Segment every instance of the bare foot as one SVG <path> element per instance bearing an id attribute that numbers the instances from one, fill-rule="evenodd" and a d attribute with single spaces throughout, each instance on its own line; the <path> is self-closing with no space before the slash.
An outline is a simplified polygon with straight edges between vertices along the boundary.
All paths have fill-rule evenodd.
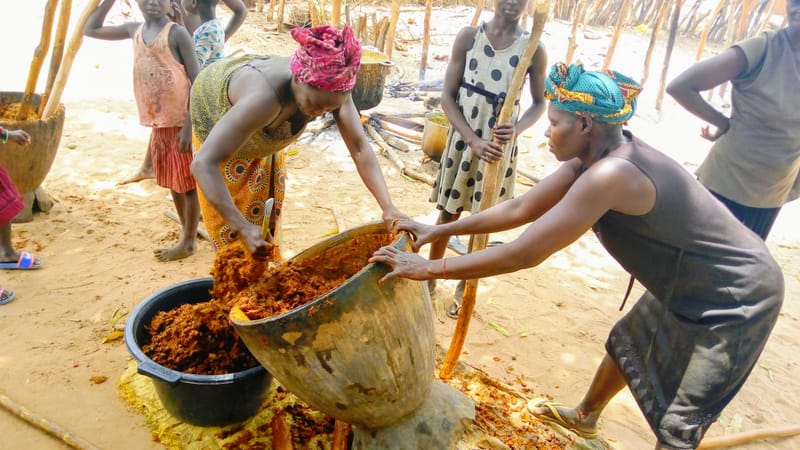
<path id="1" fill-rule="evenodd" d="M 145 169 L 140 169 L 137 173 L 129 177 L 118 182 L 117 185 L 123 185 L 141 181 L 147 179 L 151 179 L 156 178 L 152 169 L 147 170 Z"/>
<path id="2" fill-rule="evenodd" d="M 527 406 L 528 410 L 537 418 L 548 422 L 556 424 L 576 433 L 581 436 L 587 438 L 597 437 L 597 427 L 596 418 L 583 414 L 576 408 L 569 408 L 561 405 L 560 403 L 548 401 L 544 399 L 532 399 Z"/>
<path id="3" fill-rule="evenodd" d="M 154 256 L 159 260 L 164 262 L 169 261 L 174 261 L 188 257 L 194 254 L 196 247 L 193 241 L 192 243 L 184 244 L 180 243 L 173 247 L 154 250 Z"/>

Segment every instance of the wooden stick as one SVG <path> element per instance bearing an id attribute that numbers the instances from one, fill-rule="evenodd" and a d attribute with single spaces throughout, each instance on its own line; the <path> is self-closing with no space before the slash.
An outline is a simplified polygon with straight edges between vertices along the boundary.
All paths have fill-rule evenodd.
<path id="1" fill-rule="evenodd" d="M 647 80 L 649 75 L 650 63 L 657 38 L 665 17 L 670 5 L 671 0 L 660 0 L 660 5 L 655 27 L 652 28 L 650 41 L 646 55 L 644 65 L 643 76 L 640 85 L 643 87 Z"/>
<path id="2" fill-rule="evenodd" d="M 676 0 L 671 21 L 670 30 L 662 70 L 661 79 L 656 101 L 656 110 L 661 111 L 662 104 L 667 80 L 669 65 L 677 36 L 680 13 L 683 2 L 683 0 Z"/>
<path id="3" fill-rule="evenodd" d="M 517 169 L 517 173 L 529 179 L 535 183 L 537 183 L 541 181 L 541 179 L 523 170 L 518 167 Z"/>
<path id="4" fill-rule="evenodd" d="M 43 19 L 40 41 L 34 52 L 33 58 L 30 67 L 26 85 L 19 111 L 17 112 L 16 119 L 18 121 L 24 120 L 27 116 L 31 107 L 32 100 L 42 65 L 49 50 L 53 22 L 57 5 L 57 0 L 48 0 L 46 4 Z"/>
<path id="5" fill-rule="evenodd" d="M 370 135 L 383 151 L 383 152 L 392 163 L 399 169 L 402 174 L 418 181 L 421 181 L 431 186 L 434 186 L 434 179 L 428 175 L 420 173 L 412 169 L 407 168 L 402 160 L 393 148 L 383 140 L 376 128 L 375 128 L 370 124 L 364 124 L 365 127 Z"/>
<path id="6" fill-rule="evenodd" d="M 776 2 L 776 0 L 770 0 L 768 5 L 766 7 L 766 15 L 759 25 L 755 34 L 753 35 L 758 35 L 762 33 L 766 26 L 768 24 L 773 13 Z"/>
<path id="7" fill-rule="evenodd" d="M 351 426 L 347 423 L 339 420 L 335 420 L 333 434 L 332 439 L 331 450 L 349 450 L 349 439 L 351 431 Z"/>
<path id="8" fill-rule="evenodd" d="M 270 424 L 272 433 L 272 450 L 293 450 L 293 443 L 290 430 L 284 418 L 284 411 L 274 416 Z"/>
<path id="9" fill-rule="evenodd" d="M 311 25 L 314 26 L 320 25 L 321 22 L 319 14 L 319 9 L 317 8 L 315 0 L 308 0 L 308 5 L 311 22 Z"/>
<path id="10" fill-rule="evenodd" d="M 473 17 L 471 21 L 471 26 L 473 27 L 477 26 L 480 18 L 485 6 L 486 0 L 478 0 L 475 11 Z"/>
<path id="11" fill-rule="evenodd" d="M 73 448 L 81 450 L 99 450 L 99 447 L 96 446 L 59 425 L 45 418 L 34 413 L 23 406 L 16 403 L 4 395 L 0 394 L 0 404 L 7 410 L 14 415 L 37 427 L 60 440 Z"/>
<path id="12" fill-rule="evenodd" d="M 428 57 L 431 40 L 431 26 L 432 0 L 426 0 L 425 7 L 423 40 L 422 53 L 420 62 L 419 81 L 424 81 L 427 67 Z"/>
<path id="13" fill-rule="evenodd" d="M 40 99 L 40 103 L 38 113 L 40 118 L 44 109 L 53 87 L 53 85 L 63 57 L 67 34 L 71 13 L 72 0 L 62 0 L 59 12 L 59 21 L 57 27 L 56 33 L 45 90 Z"/>
<path id="14" fill-rule="evenodd" d="M 331 22 L 332 26 L 336 28 L 340 28 L 341 24 L 341 8 L 342 10 L 341 0 L 331 0 Z"/>
<path id="15" fill-rule="evenodd" d="M 212 242 L 205 228 L 202 224 L 198 224 L 197 235 L 201 238 L 209 242 Z M 170 219 L 180 224 L 181 222 L 175 211 L 171 210 L 165 210 L 164 215 Z"/>
<path id="16" fill-rule="evenodd" d="M 76 55 L 82 43 L 83 37 L 83 29 L 89 17 L 99 4 L 101 0 L 88 0 L 82 14 L 76 24 L 66 50 L 64 58 L 56 76 L 53 86 L 53 90 L 42 113 L 43 120 L 48 118 L 57 111 L 63 91 Z"/>
<path id="17" fill-rule="evenodd" d="M 388 59 L 391 59 L 395 38 L 397 23 L 399 19 L 400 9 L 400 0 L 392 0 L 391 15 L 388 29 L 386 35 L 386 41 L 384 46 L 379 48 L 383 48 L 384 53 L 387 55 Z"/>
<path id="18" fill-rule="evenodd" d="M 748 20 L 755 0 L 743 0 L 742 8 L 741 13 L 739 17 L 738 27 L 736 37 L 736 41 L 742 40 L 745 36 L 748 26 Z"/>
<path id="19" fill-rule="evenodd" d="M 703 439 L 697 450 L 704 450 L 743 445 L 757 440 L 772 439 L 791 437 L 800 434 L 800 425 L 791 425 L 781 427 L 756 430 L 729 435 Z"/>
<path id="20" fill-rule="evenodd" d="M 702 57 L 703 52 L 709 32 L 714 23 L 716 17 L 718 16 L 722 9 L 729 0 L 720 0 L 712 13 L 708 22 L 704 28 L 701 34 L 697 51 L 696 56 L 696 61 L 699 61 Z"/>
<path id="21" fill-rule="evenodd" d="M 549 11 L 549 0 L 536 0 L 536 6 L 531 33 L 527 45 L 520 58 L 520 62 L 514 72 L 508 91 L 507 97 L 497 119 L 497 123 L 503 123 L 509 121 L 513 113 L 514 106 L 521 93 L 522 87 L 532 59 L 537 49 Z M 478 279 L 466 280 L 459 315 L 450 345 L 440 370 L 439 377 L 446 381 L 451 378 L 464 344 L 474 309 L 478 283 Z M 484 176 L 483 192 L 478 211 L 483 211 L 494 205 L 497 199 L 499 175 L 499 164 L 486 164 Z M 479 251 L 486 247 L 488 239 L 488 234 L 472 235 L 470 251 Z M 510 150 L 508 143 L 506 151 Z"/>
<path id="22" fill-rule="evenodd" d="M 628 17 L 632 2 L 632 0 L 624 0 L 616 22 L 616 26 L 607 50 L 603 66 L 603 71 L 607 71 L 610 67 L 612 58 L 623 27 Z"/>
<path id="23" fill-rule="evenodd" d="M 285 4 L 285 0 L 280 0 L 280 1 L 278 9 L 278 22 L 277 29 L 280 33 L 284 31 L 284 22 Z M 273 0 L 271 1 L 275 1 L 277 0 Z"/>
<path id="24" fill-rule="evenodd" d="M 276 0 L 270 0 L 269 5 L 267 12 L 267 21 L 271 21 L 274 19 L 274 15 Z"/>
<path id="25" fill-rule="evenodd" d="M 577 11 L 573 23 L 570 36 L 568 40 L 568 47 L 564 62 L 568 65 L 572 62 L 577 45 L 577 31 L 579 27 L 582 27 L 584 21 L 586 9 L 586 4 L 587 0 L 578 0 Z"/>

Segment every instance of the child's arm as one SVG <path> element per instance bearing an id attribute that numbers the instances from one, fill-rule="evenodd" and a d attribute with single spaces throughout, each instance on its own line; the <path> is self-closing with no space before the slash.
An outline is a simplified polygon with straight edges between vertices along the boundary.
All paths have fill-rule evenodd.
<path id="1" fill-rule="evenodd" d="M 179 60 L 183 65 L 190 82 L 193 83 L 195 78 L 200 71 L 200 67 L 195 53 L 194 44 L 188 32 L 183 26 L 175 25 L 170 30 L 169 41 L 172 52 L 179 55 Z M 185 122 L 179 134 L 179 147 L 182 152 L 191 152 L 191 119 L 188 113 Z"/>
<path id="2" fill-rule="evenodd" d="M 225 39 L 226 41 L 237 31 L 244 21 L 247 15 L 248 10 L 245 4 L 242 0 L 223 0 L 223 3 L 231 10 L 233 15 L 228 22 L 225 29 Z"/>
<path id="3" fill-rule="evenodd" d="M 529 85 L 532 101 L 531 106 L 517 119 L 516 123 L 509 123 L 497 124 L 493 131 L 493 135 L 499 142 L 507 142 L 513 139 L 531 126 L 541 117 L 545 110 L 546 106 L 544 95 L 544 81 L 547 71 L 547 57 L 545 49 L 543 45 L 539 43 L 538 47 L 532 58 L 531 63 L 528 69 Z"/>
<path id="4" fill-rule="evenodd" d="M 19 145 L 24 146 L 28 145 L 30 142 L 30 137 L 28 133 L 22 130 L 9 130 L 4 128 L 0 126 L 0 143 L 4 144 L 10 141 Z"/>
<path id="5" fill-rule="evenodd" d="M 441 99 L 441 105 L 451 124 L 460 134 L 475 156 L 487 162 L 495 162 L 503 157 L 503 146 L 496 142 L 491 141 L 489 136 L 483 138 L 477 135 L 465 117 L 457 101 L 458 94 L 466 66 L 466 54 L 477 32 L 476 27 L 465 27 L 460 30 L 456 37 L 452 48 L 451 57 L 446 70 Z M 492 107 L 487 102 L 486 107 Z"/>
<path id="6" fill-rule="evenodd" d="M 92 13 L 85 24 L 83 32 L 85 36 L 106 40 L 120 40 L 132 38 L 140 24 L 139 22 L 128 22 L 122 25 L 110 26 L 104 26 L 103 24 L 108 13 L 116 0 L 104 0 Z"/>

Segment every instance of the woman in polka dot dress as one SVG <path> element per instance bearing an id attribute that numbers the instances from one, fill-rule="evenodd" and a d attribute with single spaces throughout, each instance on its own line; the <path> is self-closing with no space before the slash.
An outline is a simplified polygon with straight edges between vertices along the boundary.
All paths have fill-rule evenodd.
<path id="1" fill-rule="evenodd" d="M 514 141 L 517 135 L 534 124 L 545 111 L 544 84 L 547 67 L 546 51 L 540 42 L 528 70 L 530 92 L 533 100 L 531 106 L 521 115 L 517 105 L 510 122 L 497 124 L 496 120 L 508 91 L 513 74 L 530 36 L 518 25 L 529 0 L 495 0 L 494 15 L 490 20 L 477 27 L 463 27 L 456 37 L 445 76 L 441 101 L 442 107 L 451 123 L 446 146 L 430 199 L 440 212 L 437 223 L 447 223 L 457 220 L 463 211 L 477 213 L 483 188 L 483 175 L 487 162 L 500 164 L 501 181 L 498 202 L 513 198 L 515 184 L 517 149 Z M 447 239 L 431 243 L 430 259 L 441 259 L 447 247 Z M 450 316 L 457 316 L 461 289 L 458 289 L 453 307 L 448 312 Z"/>

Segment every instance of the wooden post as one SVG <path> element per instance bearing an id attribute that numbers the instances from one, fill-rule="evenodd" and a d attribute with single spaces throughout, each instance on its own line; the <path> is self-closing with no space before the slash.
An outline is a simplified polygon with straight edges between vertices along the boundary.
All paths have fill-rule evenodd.
<path id="1" fill-rule="evenodd" d="M 333 27 L 337 28 L 337 29 L 341 27 L 341 8 L 342 10 L 341 0 L 332 0 L 331 3 L 332 10 L 331 11 L 331 23 Z"/>
<path id="2" fill-rule="evenodd" d="M 318 26 L 321 22 L 319 14 L 319 10 L 317 7 L 315 0 L 307 0 L 309 11 L 311 23 L 312 26 Z"/>
<path id="3" fill-rule="evenodd" d="M 39 74 L 45 58 L 49 50 L 52 27 L 54 17 L 57 6 L 57 0 L 48 0 L 46 4 L 43 19 L 41 34 L 39 43 L 34 52 L 33 58 L 30 67 L 26 85 L 19 111 L 17 112 L 16 121 L 25 120 L 31 107 L 31 102 L 37 85 Z"/>
<path id="4" fill-rule="evenodd" d="M 656 102 L 656 110 L 660 112 L 663 99 L 671 56 L 677 36 L 677 34 L 679 23 L 680 11 L 684 0 L 676 0 L 672 18 L 671 19 L 670 33 L 668 39 L 664 61 L 662 68 L 661 80 Z"/>
<path id="5" fill-rule="evenodd" d="M 652 27 L 650 41 L 646 55 L 644 65 L 643 76 L 640 85 L 643 87 L 647 80 L 649 75 L 649 68 L 653 52 L 658 35 L 663 24 L 664 19 L 671 3 L 671 0 L 659 0 L 659 9 L 655 26 Z"/>
<path id="6" fill-rule="evenodd" d="M 391 59 L 392 53 L 394 46 L 394 42 L 397 23 L 399 17 L 401 0 L 392 0 L 391 15 L 389 25 L 386 36 L 386 41 L 383 50 L 389 59 Z M 379 49 L 382 47 L 378 47 Z"/>
<path id="7" fill-rule="evenodd" d="M 728 19 L 728 28 L 726 36 L 726 47 L 730 47 L 735 39 L 736 33 L 736 12 L 737 0 L 733 0 L 731 3 L 731 7 L 729 11 Z M 727 91 L 727 87 L 730 82 L 726 82 L 719 86 L 719 97 L 725 97 Z M 713 95 L 713 89 L 710 89 L 708 95 L 709 101 Z"/>
<path id="8" fill-rule="evenodd" d="M 419 81 L 424 81 L 427 64 L 429 50 L 431 39 L 430 33 L 431 29 L 432 0 L 426 0 L 424 22 L 424 30 L 422 51 L 419 76 Z"/>
<path id="9" fill-rule="evenodd" d="M 711 15 L 708 22 L 704 28 L 701 34 L 697 52 L 696 55 L 696 61 L 699 61 L 702 57 L 703 52 L 706 41 L 711 28 L 715 20 L 728 0 L 720 0 Z"/>
<path id="10" fill-rule="evenodd" d="M 256 0 L 256 3 L 255 8 L 257 12 L 263 12 L 264 2 L 264 0 Z"/>
<path id="11" fill-rule="evenodd" d="M 583 23 L 585 16 L 587 0 L 578 0 L 576 15 L 575 15 L 570 36 L 568 40 L 568 47 L 565 59 L 567 65 L 571 64 L 575 51 L 577 48 L 577 32 L 579 28 L 583 28 Z"/>
<path id="12" fill-rule="evenodd" d="M 777 0 L 770 0 L 766 8 L 766 15 L 764 19 L 760 23 L 755 34 L 753 35 L 758 35 L 763 32 L 764 29 L 769 22 L 773 14 L 775 5 Z"/>
<path id="13" fill-rule="evenodd" d="M 627 19 L 632 2 L 632 0 L 624 0 L 617 21 L 614 33 L 608 47 L 606 57 L 603 66 L 603 70 L 605 71 L 609 69 L 621 31 Z"/>
<path id="14" fill-rule="evenodd" d="M 267 21 L 272 21 L 274 18 L 275 5 L 277 1 L 278 0 L 270 0 L 269 5 L 267 12 Z"/>
<path id="15" fill-rule="evenodd" d="M 481 15 L 485 6 L 486 0 L 478 0 L 475 12 L 471 21 L 471 26 L 473 27 L 477 26 Z"/>
<path id="16" fill-rule="evenodd" d="M 64 58 L 54 81 L 52 92 L 42 113 L 41 119 L 46 119 L 57 111 L 63 91 L 76 55 L 82 43 L 83 37 L 83 29 L 89 17 L 99 4 L 101 0 L 88 0 L 82 14 L 76 23 L 68 45 L 65 51 Z"/>
<path id="17" fill-rule="evenodd" d="M 280 0 L 278 8 L 278 23 L 277 28 L 278 32 L 283 32 L 284 30 L 285 4 L 285 0 Z M 276 0 L 271 0 L 274 1 L 278 1 Z"/>
<path id="18" fill-rule="evenodd" d="M 71 13 L 72 0 L 62 0 L 60 5 L 59 16 L 59 21 L 57 27 L 56 32 L 47 80 L 44 93 L 41 95 L 38 113 L 40 118 L 52 90 L 55 79 L 63 57 L 67 34 Z"/>
<path id="19" fill-rule="evenodd" d="M 512 115 L 514 106 L 520 95 L 530 63 L 537 49 L 549 11 L 549 0 L 536 0 L 536 6 L 531 33 L 527 45 L 520 58 L 520 62 L 514 72 L 505 101 L 498 117 L 497 124 L 509 121 Z M 449 348 L 440 370 L 439 377 L 445 381 L 451 378 L 464 344 L 474 309 L 478 283 L 478 279 L 466 280 L 462 300 L 462 304 L 457 322 Z M 484 176 L 483 192 L 478 211 L 483 211 L 494 205 L 497 199 L 497 187 L 499 179 L 499 163 L 487 164 Z M 488 238 L 487 234 L 472 235 L 470 251 L 478 251 L 486 248 Z M 508 145 L 505 151 L 511 151 Z"/>
<path id="20" fill-rule="evenodd" d="M 745 36 L 748 26 L 749 22 L 748 20 L 755 0 L 743 0 L 742 8 L 741 13 L 739 17 L 738 27 L 736 36 L 736 40 L 742 40 Z"/>

